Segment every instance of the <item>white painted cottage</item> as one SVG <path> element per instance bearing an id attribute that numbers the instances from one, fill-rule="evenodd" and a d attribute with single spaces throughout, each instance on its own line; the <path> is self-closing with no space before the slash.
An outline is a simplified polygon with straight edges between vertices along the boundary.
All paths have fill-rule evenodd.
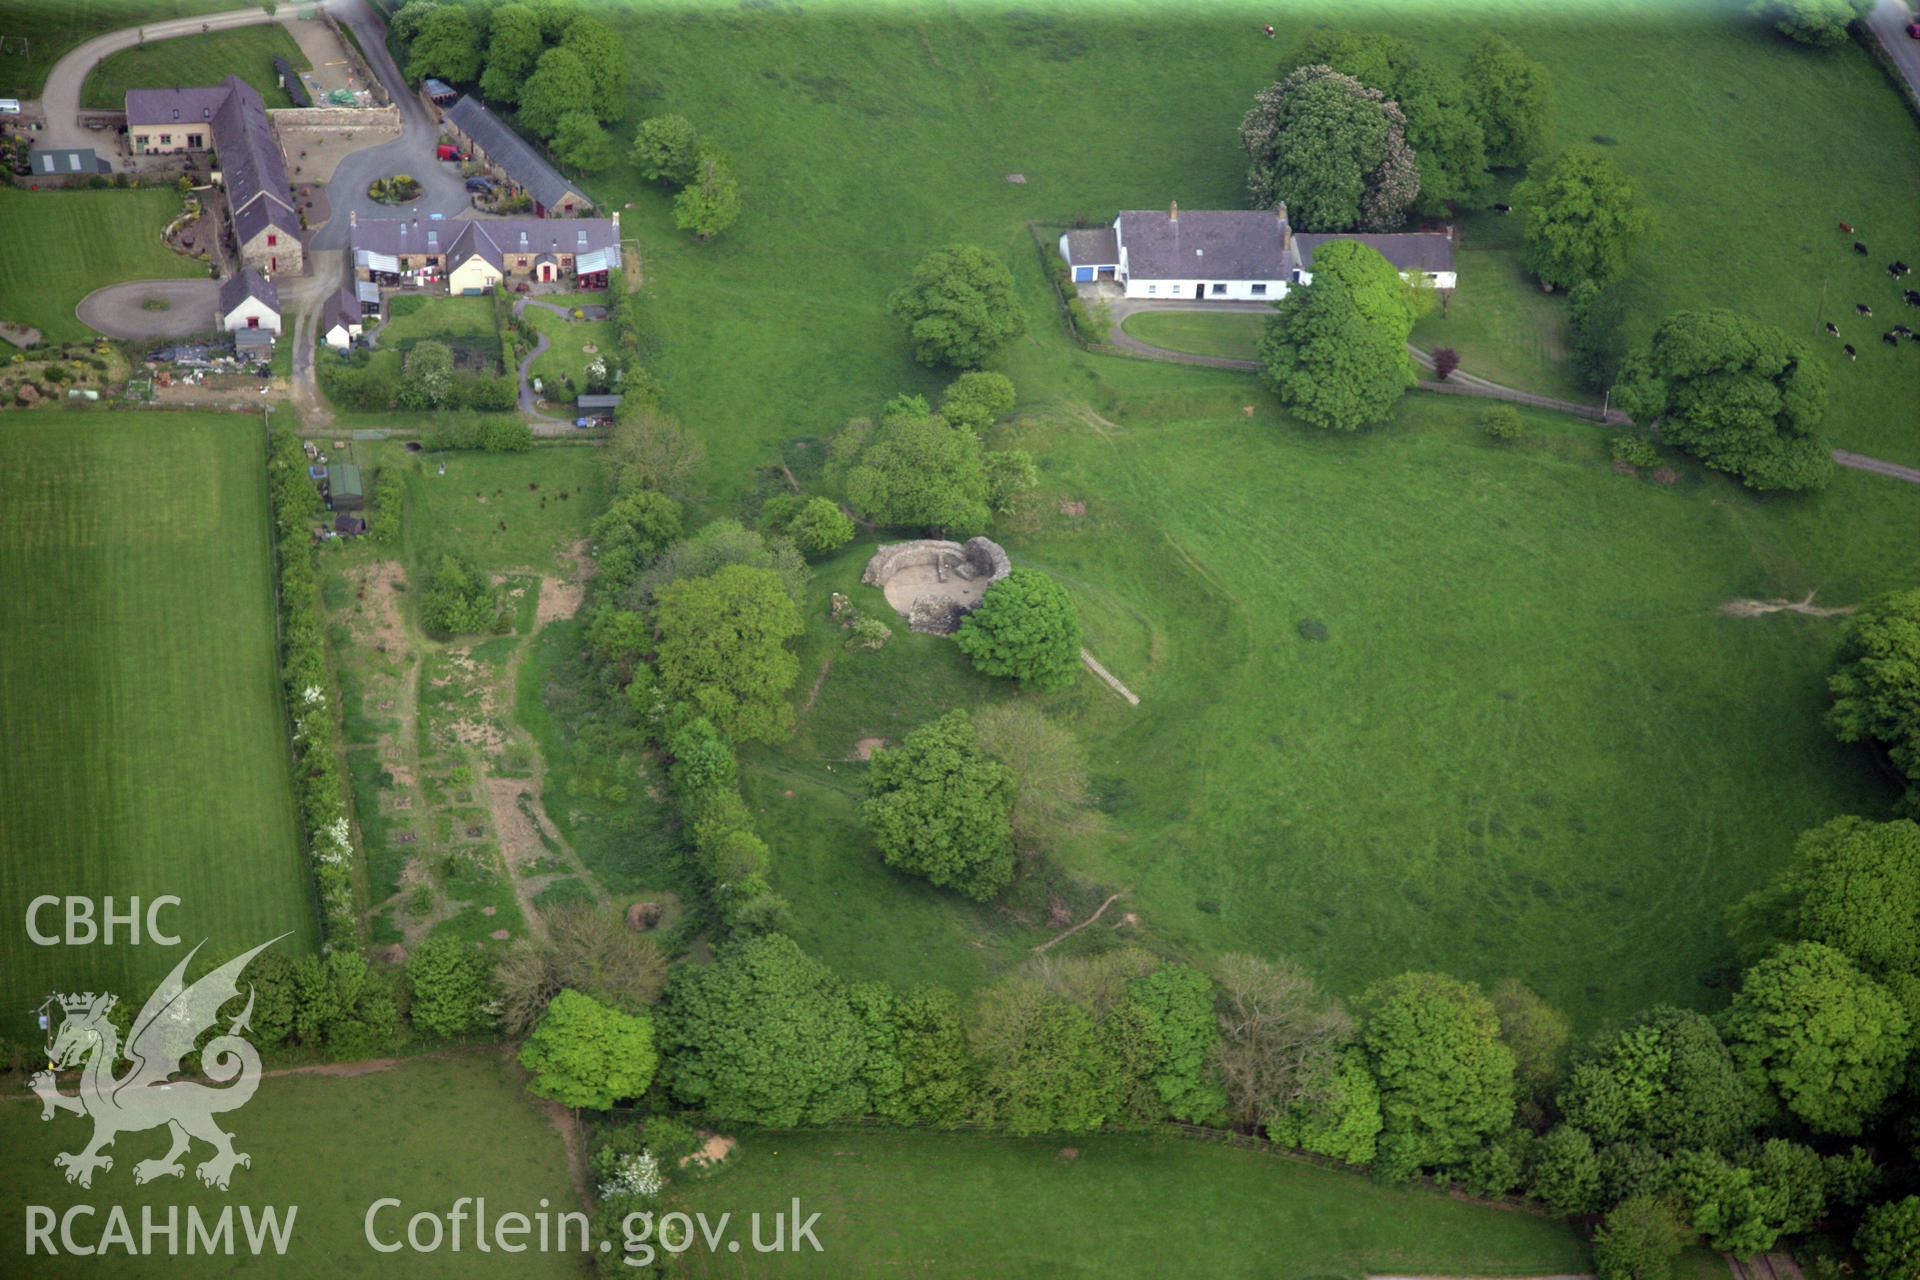
<path id="1" fill-rule="evenodd" d="M 228 332 L 244 329 L 261 329 L 277 336 L 282 330 L 279 301 L 274 283 L 250 265 L 222 284 L 218 296 L 218 309 L 221 329 Z"/>
<path id="2" fill-rule="evenodd" d="M 1272 301 L 1284 296 L 1292 284 L 1310 283 L 1312 255 L 1318 247 L 1334 240 L 1356 240 L 1377 250 L 1407 278 L 1417 270 L 1440 289 L 1453 289 L 1456 283 L 1450 232 L 1294 234 L 1284 204 L 1274 211 L 1180 211 L 1176 202 L 1166 211 L 1125 211 L 1109 227 L 1068 232 L 1060 238 L 1060 250 L 1077 284 L 1109 280 L 1123 286 L 1126 298 L 1217 301 Z"/>
<path id="3" fill-rule="evenodd" d="M 338 351 L 345 352 L 351 347 L 353 340 L 363 334 L 363 303 L 355 287 L 347 284 L 331 298 L 322 318 L 326 326 L 321 333 L 321 339 L 329 346 Z M 376 302 L 377 307 L 377 285 L 375 288 Z"/>

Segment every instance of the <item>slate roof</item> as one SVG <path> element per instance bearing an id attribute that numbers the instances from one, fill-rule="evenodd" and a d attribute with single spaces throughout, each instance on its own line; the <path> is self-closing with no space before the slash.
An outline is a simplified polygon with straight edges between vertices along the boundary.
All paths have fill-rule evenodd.
<path id="1" fill-rule="evenodd" d="M 326 314 L 329 330 L 336 326 L 351 329 L 363 325 L 363 313 L 357 289 L 344 285 L 331 299 Z"/>
<path id="2" fill-rule="evenodd" d="M 1118 215 L 1119 240 L 1127 249 L 1129 277 L 1138 279 L 1287 280 L 1295 267 L 1310 271 L 1314 250 L 1335 240 L 1353 240 L 1369 245 L 1401 271 L 1444 272 L 1453 271 L 1453 239 L 1445 232 L 1393 233 L 1291 233 L 1282 211 L 1181 211 L 1176 218 L 1164 211 L 1128 211 Z M 1097 260 L 1080 256 L 1079 246 L 1070 239 L 1069 250 L 1073 262 L 1087 264 Z"/>
<path id="3" fill-rule="evenodd" d="M 261 300 L 277 314 L 281 311 L 276 286 L 255 268 L 249 266 L 222 283 L 218 296 L 220 316 L 224 317 L 252 297 Z"/>
<path id="4" fill-rule="evenodd" d="M 577 255 L 604 254 L 610 267 L 621 266 L 617 224 L 611 219 L 590 218 L 550 219 L 521 217 L 494 219 L 458 219 L 435 221 L 412 218 L 358 218 L 351 232 L 356 262 L 383 270 L 396 269 L 374 264 L 379 257 L 395 258 L 403 254 L 446 254 L 449 269 L 477 255 L 504 272 L 507 257 L 565 253 Z"/>
<path id="5" fill-rule="evenodd" d="M 126 91 L 128 125 L 204 124 L 219 160 L 237 238 L 244 245 L 269 225 L 297 239 L 301 228 L 289 198 L 289 185 L 283 158 L 258 91 L 233 74 L 214 87 Z"/>
<path id="6" fill-rule="evenodd" d="M 46 175 L 73 175 L 111 172 L 111 166 L 91 148 L 68 149 L 36 149 L 31 152 L 31 167 L 34 173 Z"/>
<path id="7" fill-rule="evenodd" d="M 1300 266 L 1310 270 L 1314 251 L 1324 244 L 1338 240 L 1353 240 L 1369 245 L 1401 271 L 1448 272 L 1454 270 L 1452 237 L 1443 232 L 1380 234 L 1359 233 L 1347 234 L 1297 234 L 1294 238 Z"/>
<path id="8" fill-rule="evenodd" d="M 555 208 L 570 193 L 583 200 L 588 198 L 542 158 L 528 142 L 471 96 L 464 96 L 445 111 L 445 119 L 458 129 L 541 205 Z"/>
<path id="9" fill-rule="evenodd" d="M 1069 231 L 1066 235 L 1068 260 L 1071 265 L 1100 266 L 1117 266 L 1119 262 L 1119 240 L 1113 226 L 1101 228 Z"/>
<path id="10" fill-rule="evenodd" d="M 1286 279 L 1281 219 L 1270 211 L 1183 211 L 1173 218 L 1168 210 L 1121 212 L 1118 219 L 1119 239 L 1126 249 L 1129 277 L 1139 279 L 1275 280 Z"/>
<path id="11" fill-rule="evenodd" d="M 229 90 L 224 82 L 220 86 L 165 89 L 128 89 L 125 99 L 128 126 L 132 127 L 198 123 L 207 124 L 228 98 Z"/>

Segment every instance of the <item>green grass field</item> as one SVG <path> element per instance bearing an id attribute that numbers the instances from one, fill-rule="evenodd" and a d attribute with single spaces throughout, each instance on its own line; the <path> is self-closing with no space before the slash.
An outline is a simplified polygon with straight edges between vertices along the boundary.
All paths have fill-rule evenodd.
<path id="1" fill-rule="evenodd" d="M 36 1256 L 30 1266 L 37 1277 L 98 1276 L 107 1264 L 140 1276 L 222 1276 L 331 1277 L 388 1274 L 428 1277 L 483 1275 L 578 1277 L 583 1266 L 577 1255 L 532 1250 L 516 1255 L 475 1251 L 469 1222 L 462 1251 L 376 1253 L 367 1242 L 362 1222 L 374 1200 L 398 1197 L 402 1207 L 383 1209 L 374 1221 L 382 1242 L 403 1238 L 408 1216 L 423 1211 L 444 1215 L 459 1196 L 486 1197 L 489 1215 L 575 1210 L 561 1137 L 523 1091 L 521 1071 L 488 1051 L 406 1061 L 389 1069 L 349 1076 L 298 1074 L 265 1076 L 253 1101 L 221 1120 L 253 1164 L 235 1171 L 229 1192 L 201 1187 L 191 1169 L 209 1150 L 196 1143 L 184 1178 L 134 1185 L 132 1165 L 165 1152 L 164 1133 L 123 1133 L 112 1148 L 114 1167 L 97 1174 L 91 1192 L 68 1184 L 51 1160 L 57 1152 L 78 1150 L 91 1126 L 68 1114 L 43 1124 L 38 1104 L 23 1092 L 0 1100 L 0 1145 L 9 1152 L 9 1176 L 0 1187 L 10 1257 L 24 1257 L 25 1206 L 96 1205 L 97 1217 L 75 1219 L 78 1240 L 98 1240 L 108 1204 L 124 1206 L 138 1233 L 142 1206 L 153 1206 L 163 1222 L 169 1206 L 181 1208 L 180 1251 L 185 1255 L 186 1205 L 215 1216 L 227 1205 L 298 1210 L 284 1257 L 148 1257 L 135 1260 Z M 485 1139 L 477 1140 L 476 1118 L 484 1116 Z"/>
<path id="2" fill-rule="evenodd" d="M 39 98 L 51 67 L 66 53 L 95 36 L 141 24 L 222 11 L 236 7 L 231 0 L 61 0 L 58 4 L 39 0 L 5 0 L 0 3 L 0 30 L 8 39 L 8 51 L 0 55 L 0 96 Z"/>
<path id="3" fill-rule="evenodd" d="M 112 53 L 95 65 L 82 86 L 81 104 L 84 108 L 113 109 L 124 106 L 126 90 L 212 84 L 232 73 L 258 90 L 268 108 L 296 106 L 279 82 L 273 59 L 284 56 L 297 74 L 311 66 L 287 28 L 273 22 L 157 41 Z"/>
<path id="4" fill-rule="evenodd" d="M 1459 283 L 1444 312 L 1436 309 L 1417 323 L 1410 340 L 1427 350 L 1450 345 L 1461 355 L 1461 370 L 1508 386 L 1569 400 L 1598 400 L 1578 384 L 1567 364 L 1566 306 L 1563 297 L 1542 293 L 1525 274 L 1516 251 L 1466 246 L 1455 251 Z"/>
<path id="5" fill-rule="evenodd" d="M 248 416 L 169 413 L 47 414 L 9 424 L 0 434 L 0 581 L 7 582 L 8 606 L 0 620 L 0 741 L 0 794 L 7 796 L 8 820 L 0 826 L 0 910 L 13 924 L 0 939 L 0 985 L 8 1005 L 0 1035 L 27 1040 L 34 1009 L 50 990 L 112 989 L 136 1001 L 185 951 L 155 946 L 32 946 L 21 927 L 29 900 L 42 895 L 130 898 L 174 894 L 183 902 L 165 921 L 185 942 L 235 951 L 291 930 L 284 947 L 298 953 L 316 940 L 311 886 L 298 841 L 278 676 L 261 428 Z"/>
<path id="6" fill-rule="evenodd" d="M 1128 317 L 1122 325 L 1126 332 L 1141 341 L 1171 350 L 1238 359 L 1256 359 L 1259 340 L 1269 317 L 1265 313 L 1220 311 L 1216 312 L 1144 312 Z"/>
<path id="7" fill-rule="evenodd" d="M 1063 1159 L 1060 1142 L 961 1134 L 919 1134 L 876 1131 L 750 1133 L 721 1170 L 706 1180 L 667 1192 L 674 1207 L 708 1214 L 769 1215 L 798 1196 L 804 1215 L 817 1211 L 820 1250 L 775 1255 L 687 1253 L 681 1261 L 692 1276 L 1156 1277 L 1180 1275 L 1300 1280 L 1386 1273 L 1504 1275 L 1578 1272 L 1587 1269 L 1587 1250 L 1569 1225 L 1528 1213 L 1504 1212 L 1426 1191 L 1384 1187 L 1362 1177 L 1194 1140 L 1107 1136 L 1075 1139 L 1076 1157 Z"/>
<path id="8" fill-rule="evenodd" d="M 1411 965 L 1484 979 L 1521 975 L 1587 1024 L 1659 1000 L 1713 1002 L 1722 908 L 1777 867 L 1797 831 L 1835 812 L 1881 812 L 1890 798 L 1862 755 L 1833 743 L 1819 723 L 1836 624 L 1803 618 L 1727 619 L 1716 611 L 1729 598 L 1805 592 L 1845 601 L 1886 585 L 1910 553 L 1897 524 L 1847 538 L 1801 511 L 1756 503 L 1688 466 L 1673 489 L 1609 471 L 1599 435 L 1546 416 L 1528 419 L 1536 438 L 1517 450 L 1482 443 L 1474 402 L 1421 396 L 1402 412 L 1391 441 L 1322 437 L 1260 415 L 1247 422 L 1230 374 L 1123 363 L 1187 408 L 1175 419 L 1153 401 L 1102 423 L 1061 414 L 1038 418 L 1018 439 L 1048 463 L 1043 494 L 1004 536 L 1014 556 L 1065 581 L 1080 607 L 1089 647 L 1144 700 L 1131 710 L 1090 678 L 1048 706 L 1085 740 L 1115 831 L 1058 856 L 1088 907 L 1119 888 L 1153 935 L 1202 953 L 1239 949 L 1294 955 L 1343 991 Z M 749 756 L 750 785 L 805 942 L 860 978 L 902 973 L 964 983 L 1018 958 L 1039 918 L 976 910 L 881 868 L 856 819 L 862 768 L 845 760 L 859 737 L 895 738 L 944 707 L 1013 695 L 971 672 L 950 645 L 904 633 L 878 654 L 837 654 L 840 631 L 817 622 L 800 685 L 833 653 L 833 667 L 792 745 Z M 855 584 L 869 538 L 821 571 L 818 618 L 833 587 L 880 611 L 879 592 Z M 1845 477 L 1835 502 L 1874 500 L 1873 477 Z M 1060 501 L 1085 501 L 1085 517 L 1058 515 Z M 1302 638 L 1308 618 L 1326 626 L 1326 641 Z"/>
<path id="9" fill-rule="evenodd" d="M 206 267 L 168 249 L 160 237 L 167 221 L 182 208 L 179 194 L 167 189 L 33 191 L 0 186 L 0 226 L 5 226 L 15 248 L 0 260 L 0 318 L 38 328 L 48 342 L 68 341 L 88 337 L 92 331 L 78 320 L 74 308 L 83 297 L 97 288 L 131 279 L 204 277 Z"/>
<path id="10" fill-rule="evenodd" d="M 1116 4 L 1029 9 L 631 10 L 625 20 L 646 111 L 684 111 L 734 156 L 748 212 L 722 239 L 698 246 L 670 227 L 667 198 L 618 169 L 596 188 L 641 239 L 668 403 L 706 440 L 711 514 L 728 514 L 767 462 L 817 475 L 818 440 L 899 390 L 935 393 L 946 378 L 913 364 L 884 301 L 929 246 L 965 239 L 1004 255 L 1015 271 L 1030 330 L 995 362 L 1017 382 L 1043 479 L 1042 500 L 997 528 L 1016 560 L 1056 572 L 1075 593 L 1093 649 L 1146 700 L 1133 712 L 1091 682 L 1048 705 L 1087 742 L 1113 835 L 1061 853 L 1045 887 L 1079 907 L 1123 888 L 1150 935 L 1205 955 L 1239 947 L 1297 956 L 1342 991 L 1409 965 L 1531 980 L 1586 1026 L 1652 1001 L 1716 1002 L 1723 906 L 1776 868 L 1800 828 L 1845 810 L 1882 814 L 1891 798 L 1863 755 L 1834 745 L 1819 724 L 1835 624 L 1790 617 L 1735 621 L 1715 612 L 1730 597 L 1818 590 L 1840 604 L 1912 579 L 1920 493 L 1878 478 L 1846 473 L 1822 496 L 1764 503 L 1685 464 L 1673 489 L 1610 472 L 1601 433 L 1573 419 L 1530 418 L 1531 446 L 1489 447 L 1475 401 L 1413 396 L 1381 430 L 1331 437 L 1288 424 L 1250 376 L 1089 355 L 1068 344 L 1028 226 L 1146 206 L 1237 207 L 1245 197 L 1234 125 L 1307 24 L 1392 25 L 1403 9 L 1290 11 L 1279 42 L 1260 39 L 1254 10 Z M 1522 9 L 1422 29 L 1423 55 L 1456 60 L 1491 25 L 1547 64 L 1557 83 L 1556 144 L 1601 138 L 1647 190 L 1659 223 L 1635 260 L 1630 310 L 1641 329 L 1681 305 L 1731 305 L 1815 338 L 1817 299 L 1887 285 L 1830 230 L 1846 217 L 1889 246 L 1920 242 L 1920 148 L 1894 89 L 1859 49 L 1809 54 L 1735 11 L 1621 3 L 1604 12 Z M 963 986 L 1018 960 L 1040 931 L 1044 898 L 982 912 L 884 871 L 859 831 L 857 738 L 894 737 L 946 706 L 1005 696 L 935 642 L 901 634 L 886 651 L 837 657 L 793 744 L 746 753 L 746 785 L 805 943 L 853 977 L 942 977 Z M 1513 221 L 1478 212 L 1462 218 L 1465 281 L 1442 327 L 1471 370 L 1564 393 L 1563 310 L 1513 268 Z M 1839 446 L 1919 462 L 1920 362 L 1863 348 L 1858 365 L 1836 360 L 1830 431 Z M 798 702 L 844 636 L 823 626 L 806 642 Z M 819 592 L 855 581 L 867 539 L 820 571 Z M 1305 618 L 1327 624 L 1328 642 L 1300 638 Z M 1087 503 L 1084 519 L 1056 515 L 1060 499 Z"/>

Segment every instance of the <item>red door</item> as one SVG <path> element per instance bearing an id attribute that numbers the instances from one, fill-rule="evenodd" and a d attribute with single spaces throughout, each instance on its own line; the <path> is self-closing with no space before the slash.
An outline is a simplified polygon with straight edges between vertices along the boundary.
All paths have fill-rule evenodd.
<path id="1" fill-rule="evenodd" d="M 277 271 L 277 257 L 272 257 L 270 260 L 270 272 L 274 272 Z"/>

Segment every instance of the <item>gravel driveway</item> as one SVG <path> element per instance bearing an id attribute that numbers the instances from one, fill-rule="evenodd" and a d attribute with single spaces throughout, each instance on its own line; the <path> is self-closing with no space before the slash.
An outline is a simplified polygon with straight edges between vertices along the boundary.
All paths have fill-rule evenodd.
<path id="1" fill-rule="evenodd" d="M 184 337 L 212 332 L 217 326 L 216 311 L 219 282 L 206 279 L 170 279 L 119 283 L 99 289 L 83 298 L 75 309 L 80 321 L 113 338 L 141 341 Z M 169 304 L 166 310 L 144 310 L 146 300 L 161 298 Z"/>

